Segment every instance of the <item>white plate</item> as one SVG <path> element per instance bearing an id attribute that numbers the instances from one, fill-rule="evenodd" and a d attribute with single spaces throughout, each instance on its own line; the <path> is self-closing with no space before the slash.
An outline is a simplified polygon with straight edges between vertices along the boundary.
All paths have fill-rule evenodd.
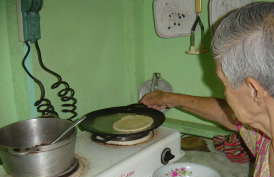
<path id="1" fill-rule="evenodd" d="M 167 165 L 160 168 L 153 173 L 153 177 L 221 177 L 219 173 L 211 168 L 206 166 L 194 163 L 172 163 L 174 164 Z"/>

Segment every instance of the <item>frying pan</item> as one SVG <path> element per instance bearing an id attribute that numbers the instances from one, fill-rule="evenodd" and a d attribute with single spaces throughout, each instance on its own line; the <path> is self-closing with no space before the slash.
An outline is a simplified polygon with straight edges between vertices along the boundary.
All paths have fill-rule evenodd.
<path id="1" fill-rule="evenodd" d="M 87 118 L 81 123 L 79 125 L 80 130 L 85 131 L 91 132 L 93 135 L 97 135 L 100 136 L 102 142 L 106 142 L 109 141 L 114 140 L 118 137 L 122 137 L 140 136 L 144 134 L 148 134 L 151 131 L 159 127 L 165 120 L 165 115 L 161 112 L 154 109 L 149 108 L 142 104 L 132 104 L 132 105 L 116 107 L 107 108 L 91 112 L 85 115 Z M 113 128 L 113 123 L 118 120 L 122 117 L 128 115 L 143 115 L 151 117 L 153 121 L 152 125 L 146 129 L 138 132 L 131 133 L 127 133 L 116 131 Z"/>

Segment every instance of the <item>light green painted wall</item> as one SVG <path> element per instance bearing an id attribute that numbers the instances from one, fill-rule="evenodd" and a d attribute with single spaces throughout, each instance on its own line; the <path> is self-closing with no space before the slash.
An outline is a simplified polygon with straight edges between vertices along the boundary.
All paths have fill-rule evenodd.
<path id="1" fill-rule="evenodd" d="M 203 96 L 212 96 L 223 97 L 223 86 L 216 77 L 214 64 L 210 53 L 202 55 L 185 55 L 189 45 L 189 37 L 184 37 L 169 39 L 159 38 L 155 32 L 153 18 L 152 0 L 117 0 L 113 1 L 103 0 L 78 1 L 72 0 L 45 0 L 41 15 L 41 25 L 42 39 L 39 41 L 45 64 L 62 75 L 64 79 L 70 83 L 71 87 L 75 89 L 78 102 L 78 112 L 79 116 L 94 110 L 106 107 L 130 104 L 137 101 L 137 88 L 146 80 L 151 78 L 153 72 L 160 72 L 164 78 L 172 84 L 175 92 Z M 16 11 L 16 0 L 1 0 L 0 5 L 0 18 L 1 22 L 0 29 L 0 58 L 2 74 L 0 76 L 1 90 L 0 95 L 3 102 L 0 107 L 0 126 L 19 120 L 26 119 L 37 116 L 33 103 L 39 96 L 36 85 L 28 78 L 21 65 L 22 58 L 26 49 L 23 44 L 18 41 L 18 31 Z M 56 80 L 38 66 L 36 53 L 32 52 L 28 65 L 35 75 L 42 79 L 46 86 L 47 92 L 47 97 L 51 99 L 58 112 L 60 112 L 60 102 L 56 95 L 56 91 L 51 90 L 50 85 Z M 192 115 L 172 109 L 166 113 L 168 117 L 188 121 L 212 125 L 211 123 L 205 122 Z M 208 15 L 207 8 L 208 0 L 203 0 L 203 7 L 202 20 L 208 30 Z M 207 32 L 207 47 L 210 41 L 210 34 Z M 62 118 L 67 116 L 61 114 Z"/>
<path id="2" fill-rule="evenodd" d="M 136 87 L 143 81 L 144 73 L 142 30 L 138 30 L 143 26 L 143 0 L 138 0 L 134 1 L 122 0 L 115 1 L 101 0 L 80 1 L 68 0 L 46 0 L 41 13 L 41 26 L 42 38 L 39 42 L 43 57 L 46 65 L 61 74 L 65 80 L 69 82 L 71 87 L 75 89 L 78 102 L 78 112 L 79 116 L 94 110 L 106 107 L 124 105 L 132 103 L 137 101 L 137 91 Z M 24 45 L 18 41 L 17 21 L 16 12 L 16 0 L 5 0 L 1 2 L 1 18 L 0 35 L 5 39 L 0 42 L 1 48 L 4 52 L 1 57 L 1 62 L 6 62 L 0 66 L 4 68 L 5 74 L 1 75 L 0 79 L 8 83 L 0 94 L 3 95 L 3 100 L 9 104 L 5 105 L 1 104 L 0 113 L 1 119 L 0 126 L 4 126 L 8 123 L 37 116 L 33 104 L 39 95 L 36 85 L 29 79 L 21 66 L 21 62 L 24 55 L 25 49 Z M 50 85 L 55 81 L 55 78 L 41 70 L 37 62 L 37 57 L 34 50 L 29 58 L 29 65 L 34 74 L 44 81 L 47 91 L 47 97 L 51 99 L 59 113 L 61 103 L 57 97 L 56 92 L 50 89 Z M 65 118 L 70 115 L 61 114 Z M 12 110 L 7 112 L 8 108 Z"/>
<path id="3" fill-rule="evenodd" d="M 1 88 L 0 97 L 2 101 L 1 100 L 0 112 L 1 116 L 0 121 L 0 125 L 5 125 L 14 121 L 16 121 L 17 115 L 16 111 L 14 108 L 14 98 L 12 80 L 11 76 L 12 75 L 6 74 L 11 72 L 10 70 L 10 66 L 11 64 L 9 59 L 10 57 L 8 42 L 7 31 L 7 27 L 6 23 L 2 23 L 0 26 L 0 39 L 1 37 L 0 44 L 0 59 L 0 72 L 1 70 L 0 78 Z M 1 22 L 6 21 L 6 2 L 4 1 L 0 1 L 0 20 Z"/>
<path id="4" fill-rule="evenodd" d="M 145 20 L 144 23 L 144 38 L 145 78 L 150 80 L 153 72 L 159 72 L 162 74 L 163 78 L 170 82 L 174 89 L 174 92 L 202 96 L 213 96 L 222 97 L 222 85 L 215 75 L 215 68 L 213 60 L 210 53 L 199 55 L 188 55 L 184 53 L 189 48 L 189 37 L 170 38 L 168 39 L 158 37 L 155 32 L 153 18 L 153 10 L 152 8 L 153 0 L 146 0 L 144 7 Z M 167 116 L 177 119 L 212 125 L 211 123 L 205 122 L 190 114 L 173 109 L 167 112 Z M 205 28 L 208 29 L 208 13 L 207 8 L 208 1 L 203 1 L 203 10 L 201 17 Z M 208 31 L 206 35 L 207 47 L 210 41 L 210 35 Z M 197 33 L 198 37 L 201 33 Z"/>
<path id="5" fill-rule="evenodd" d="M 0 43 L 1 53 L 0 57 L 1 65 L 1 74 L 0 78 L 1 82 L 1 94 L 0 92 L 2 102 L 0 108 L 0 125 L 4 125 L 18 120 L 22 117 L 26 117 L 27 113 L 30 108 L 30 104 L 25 104 L 28 103 L 26 88 L 25 80 L 25 76 L 20 66 L 24 48 L 23 48 L 22 44 L 18 43 L 18 39 L 17 26 L 16 12 L 14 8 L 15 2 L 9 1 L 1 1 L 0 6 L 0 20 L 1 18 L 0 33 L 1 39 Z"/>
<path id="6" fill-rule="evenodd" d="M 200 96 L 211 96 L 223 98 L 223 85 L 217 77 L 215 73 L 215 64 L 212 58 L 212 54 L 210 53 L 198 55 L 188 55 L 184 52 L 189 49 L 189 37 L 170 38 L 166 39 L 158 37 L 155 31 L 153 19 L 153 0 L 146 0 L 144 6 L 144 50 L 145 72 L 145 79 L 151 79 L 153 71 L 162 73 L 163 78 L 170 82 L 174 89 L 174 92 Z M 175 119 L 210 125 L 215 125 L 203 120 L 191 114 L 174 109 L 172 109 L 167 112 L 168 117 Z M 203 10 L 201 14 L 202 22 L 207 30 L 205 38 L 207 47 L 210 48 L 211 37 L 211 33 L 209 29 L 208 8 L 208 4 L 209 0 L 202 0 Z M 200 35 L 198 31 L 197 35 Z M 271 2 L 272 0 L 267 0 Z"/>
<path id="7" fill-rule="evenodd" d="M 124 105 L 136 102 L 136 85 L 143 72 L 143 65 L 134 67 L 136 62 L 139 58 L 141 48 L 140 41 L 136 40 L 142 35 L 137 26 L 140 22 L 141 18 L 136 20 L 137 16 L 143 12 L 137 10 L 142 8 L 142 1 L 134 1 L 122 0 L 116 1 L 100 0 L 84 1 L 64 0 L 56 2 L 55 0 L 47 0 L 41 14 L 42 33 L 41 46 L 43 52 L 44 60 L 48 66 L 61 74 L 65 80 L 69 82 L 72 88 L 76 89 L 76 96 L 78 100 L 78 111 L 80 115 L 98 109 L 106 107 Z M 45 79 L 48 88 L 53 81 L 48 74 L 42 73 L 38 65 L 34 63 L 34 69 L 35 73 Z M 56 92 L 49 89 L 51 99 L 55 100 L 54 104 L 58 105 L 62 104 L 56 99 Z"/>

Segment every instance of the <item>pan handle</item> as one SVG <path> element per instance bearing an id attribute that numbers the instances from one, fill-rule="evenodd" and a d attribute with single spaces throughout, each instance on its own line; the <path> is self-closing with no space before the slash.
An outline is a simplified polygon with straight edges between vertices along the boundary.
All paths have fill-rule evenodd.
<path id="1" fill-rule="evenodd" d="M 138 108 L 136 109 L 141 108 L 148 108 L 145 104 L 139 103 L 134 103 L 136 104 L 131 104 L 127 106 L 127 107 L 135 109 Z"/>
<path id="2" fill-rule="evenodd" d="M 145 105 L 141 103 L 133 103 L 135 104 L 126 105 L 128 106 L 115 107 L 111 108 L 117 111 L 121 110 L 123 112 L 129 112 L 133 111 L 137 109 L 147 109 L 149 108 Z"/>

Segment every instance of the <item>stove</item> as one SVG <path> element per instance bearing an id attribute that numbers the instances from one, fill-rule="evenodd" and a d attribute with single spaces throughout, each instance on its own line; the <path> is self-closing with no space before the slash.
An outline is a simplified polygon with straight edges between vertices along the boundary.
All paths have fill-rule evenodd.
<path id="1" fill-rule="evenodd" d="M 102 140 L 105 144 L 116 145 L 126 146 L 130 146 L 146 142 L 150 140 L 154 135 L 154 132 L 148 132 L 142 136 L 134 137 L 135 138 L 120 137 L 116 137 L 109 141 L 105 142 L 104 142 L 104 138 L 103 138 L 100 136 L 93 135 L 91 139 L 97 142 L 102 142 Z"/>
<path id="2" fill-rule="evenodd" d="M 92 140 L 90 133 L 79 131 L 77 136 L 76 149 L 76 153 L 75 157 L 77 161 L 77 169 L 71 173 L 63 177 L 152 177 L 152 173 L 157 169 L 165 164 L 174 162 L 184 155 L 180 145 L 181 135 L 177 130 L 161 127 L 157 129 L 157 130 L 142 138 L 142 141 L 132 140 L 134 145 L 126 144 L 123 141 L 118 143 L 116 142 L 109 144 L 100 143 Z M 1 166 L 0 167 L 0 177 L 8 177 Z"/>

